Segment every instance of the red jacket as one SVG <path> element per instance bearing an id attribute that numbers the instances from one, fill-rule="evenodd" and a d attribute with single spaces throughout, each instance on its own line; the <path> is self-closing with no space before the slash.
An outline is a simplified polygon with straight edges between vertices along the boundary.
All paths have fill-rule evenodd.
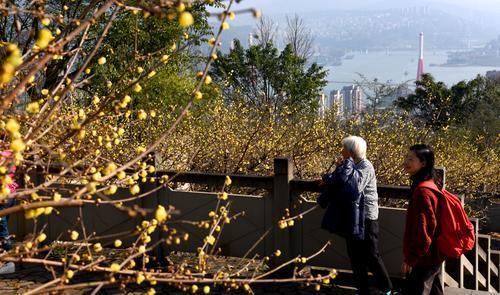
<path id="1" fill-rule="evenodd" d="M 413 192 L 407 211 L 406 222 L 403 244 L 404 262 L 411 266 L 431 266 L 438 265 L 444 261 L 444 257 L 438 252 L 437 244 L 435 242 L 436 232 L 438 225 L 438 196 L 428 188 L 424 188 L 418 185 Z"/>

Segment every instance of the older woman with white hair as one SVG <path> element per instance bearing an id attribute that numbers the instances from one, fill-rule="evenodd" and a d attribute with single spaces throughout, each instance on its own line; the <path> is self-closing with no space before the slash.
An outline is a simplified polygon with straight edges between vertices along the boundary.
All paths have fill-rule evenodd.
<path id="1" fill-rule="evenodd" d="M 342 139 L 342 157 L 336 161 L 336 168 L 334 172 L 323 177 L 322 183 L 325 188 L 318 199 L 319 206 L 327 208 L 321 227 L 346 238 L 347 249 L 359 294 L 370 294 L 370 285 L 368 279 L 368 271 L 372 271 L 375 281 L 375 286 L 384 294 L 391 294 L 392 284 L 378 250 L 378 236 L 379 232 L 378 217 L 378 205 L 377 182 L 374 168 L 372 164 L 366 157 L 367 144 L 363 138 L 356 136 L 350 136 Z"/>

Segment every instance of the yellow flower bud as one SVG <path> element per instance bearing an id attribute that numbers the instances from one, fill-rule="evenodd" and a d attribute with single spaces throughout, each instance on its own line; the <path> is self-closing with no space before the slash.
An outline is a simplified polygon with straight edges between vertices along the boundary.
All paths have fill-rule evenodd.
<path id="1" fill-rule="evenodd" d="M 112 263 L 110 267 L 110 270 L 113 272 L 117 272 L 121 270 L 121 268 L 119 264 L 117 263 Z"/>
<path id="2" fill-rule="evenodd" d="M 37 241 L 40 243 L 44 241 L 47 237 L 45 233 L 42 233 L 37 237 Z"/>
<path id="3" fill-rule="evenodd" d="M 96 252 L 101 252 L 103 248 L 102 247 L 101 243 L 97 243 L 93 245 L 93 250 Z"/>
<path id="4" fill-rule="evenodd" d="M 49 44 L 53 38 L 51 31 L 45 28 L 42 28 L 38 33 L 37 39 L 35 43 L 35 45 L 39 47 L 41 49 L 45 49 Z"/>
<path id="5" fill-rule="evenodd" d="M 79 233 L 76 231 L 72 231 L 70 235 L 71 240 L 77 240 L 79 236 Z"/>
<path id="6" fill-rule="evenodd" d="M 66 277 L 69 279 L 70 279 L 74 276 L 74 272 L 72 270 L 68 270 L 66 273 Z"/>
<path id="7" fill-rule="evenodd" d="M 186 11 L 183 11 L 179 16 L 179 25 L 184 28 L 191 26 L 194 22 L 194 19 L 191 13 Z"/>
<path id="8" fill-rule="evenodd" d="M 134 86 L 133 91 L 136 92 L 140 92 L 142 90 L 142 86 L 138 83 L 137 82 Z"/>
<path id="9" fill-rule="evenodd" d="M 20 126 L 18 122 L 14 119 L 9 119 L 6 124 L 5 127 L 5 128 L 11 135 L 15 133 L 19 132 L 20 128 Z"/>
<path id="10" fill-rule="evenodd" d="M 28 113 L 33 113 L 31 114 L 38 113 L 40 110 L 40 106 L 38 102 L 32 102 L 27 105 L 26 109 Z"/>
<path id="11" fill-rule="evenodd" d="M 168 215 L 166 209 L 165 211 L 165 207 L 161 205 L 159 205 L 155 212 L 155 219 L 159 221 L 157 222 L 162 222 L 166 221 Z"/>
<path id="12" fill-rule="evenodd" d="M 117 248 L 121 246 L 122 245 L 122 241 L 118 239 L 114 241 L 114 246 Z"/>
<path id="13" fill-rule="evenodd" d="M 136 283 L 140 285 L 145 279 L 145 277 L 143 273 L 138 273 L 136 279 Z"/>
<path id="14" fill-rule="evenodd" d="M 22 139 L 13 139 L 10 145 L 10 149 L 14 152 L 16 153 L 21 152 L 25 150 L 26 146 L 23 141 Z"/>
<path id="15" fill-rule="evenodd" d="M 194 98 L 198 100 L 202 99 L 203 95 L 200 91 L 196 91 L 194 94 Z"/>
<path id="16" fill-rule="evenodd" d="M 130 189 L 130 193 L 134 195 L 138 194 L 140 191 L 140 187 L 137 185 L 133 185 Z"/>

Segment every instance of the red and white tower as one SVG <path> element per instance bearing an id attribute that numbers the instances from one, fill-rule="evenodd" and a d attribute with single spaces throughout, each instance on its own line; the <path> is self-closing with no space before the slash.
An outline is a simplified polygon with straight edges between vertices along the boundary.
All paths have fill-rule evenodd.
<path id="1" fill-rule="evenodd" d="M 423 53 L 424 35 L 422 31 L 420 34 L 420 55 L 418 63 L 417 77 L 416 80 L 419 81 L 422 79 L 422 75 L 424 74 L 424 60 Z"/>

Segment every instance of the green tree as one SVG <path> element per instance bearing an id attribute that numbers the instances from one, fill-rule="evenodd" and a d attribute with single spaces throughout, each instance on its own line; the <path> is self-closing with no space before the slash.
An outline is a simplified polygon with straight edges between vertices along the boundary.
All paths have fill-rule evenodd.
<path id="1" fill-rule="evenodd" d="M 327 72 L 320 66 L 314 63 L 307 67 L 307 60 L 298 56 L 294 53 L 291 45 L 287 45 L 281 52 L 271 43 L 256 45 L 246 49 L 242 47 L 239 41 L 235 40 L 233 49 L 227 54 L 218 53 L 219 57 L 215 62 L 211 71 L 214 81 L 222 86 L 223 96 L 227 102 L 240 101 L 259 108 L 266 107 L 274 114 L 284 111 L 289 113 L 298 114 L 314 113 L 317 109 L 318 103 L 317 97 L 327 82 L 326 78 Z"/>
<path id="2" fill-rule="evenodd" d="M 421 80 L 416 82 L 416 88 L 415 93 L 405 97 L 401 97 L 396 100 L 395 105 L 400 108 L 409 112 L 417 118 L 425 122 L 427 126 L 432 126 L 436 128 L 441 128 L 450 124 L 452 113 L 452 93 L 444 83 L 435 81 L 432 75 L 428 74 L 424 74 Z"/>
<path id="3" fill-rule="evenodd" d="M 121 80 L 130 80 L 140 77 L 142 71 L 146 71 L 155 65 L 147 61 L 152 57 L 168 56 L 168 63 L 155 70 L 155 76 L 149 77 L 140 82 L 145 91 L 134 95 L 135 100 L 134 105 L 144 105 L 155 106 L 183 103 L 176 98 L 186 96 L 185 90 L 194 85 L 195 66 L 206 56 L 195 50 L 212 32 L 207 20 L 208 15 L 205 4 L 195 2 L 189 9 L 197 21 L 187 31 L 179 26 L 178 22 L 152 17 L 145 18 L 139 14 L 129 13 L 120 15 L 115 21 L 113 26 L 110 30 L 98 55 L 106 57 L 107 67 L 98 67 L 89 74 L 94 76 L 93 80 L 98 82 L 87 86 L 90 91 L 105 94 L 109 91 L 110 86 Z M 97 31 L 92 34 L 98 36 L 102 33 Z M 172 10 L 172 17 L 177 14 Z"/>
<path id="4" fill-rule="evenodd" d="M 494 83 L 489 79 L 479 76 L 472 80 L 459 82 L 449 88 L 442 82 L 438 82 L 429 74 L 424 74 L 422 80 L 416 82 L 416 88 L 415 93 L 407 96 L 398 98 L 394 105 L 409 112 L 419 119 L 423 120 L 426 124 L 435 128 L 445 127 L 451 125 L 459 126 L 468 121 L 476 111 L 479 105 L 491 103 L 494 101 L 494 97 L 498 95 L 498 90 L 495 91 Z"/>

